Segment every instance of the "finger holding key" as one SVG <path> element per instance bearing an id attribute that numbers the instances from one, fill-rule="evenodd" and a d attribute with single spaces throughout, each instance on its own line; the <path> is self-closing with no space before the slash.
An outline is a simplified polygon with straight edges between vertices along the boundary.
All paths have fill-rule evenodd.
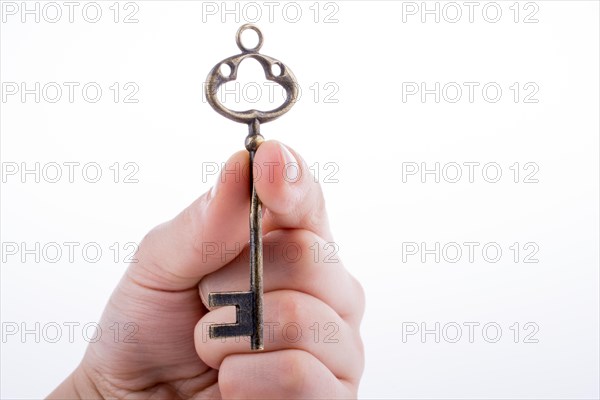
<path id="1" fill-rule="evenodd" d="M 260 179 L 255 180 L 258 194 L 266 209 L 263 221 L 263 233 L 278 229 L 307 229 L 327 241 L 333 241 L 329 226 L 324 197 L 320 185 L 315 181 L 306 163 L 300 155 L 289 147 L 277 141 L 271 140 L 263 143 L 257 152 L 255 159 L 256 167 L 261 173 Z"/>
<path id="2" fill-rule="evenodd" d="M 220 368 L 220 376 L 228 379 L 244 365 L 254 365 L 258 375 L 268 376 L 271 385 L 259 385 L 241 394 L 224 382 L 223 393 L 233 393 L 234 397 L 265 397 L 281 395 L 283 388 L 287 388 L 300 397 L 310 397 L 317 393 L 346 393 L 344 397 L 356 390 L 363 366 L 363 350 L 359 332 L 359 326 L 364 308 L 364 295 L 358 282 L 346 271 L 341 262 L 330 266 L 315 259 L 310 251 L 303 251 L 302 256 L 291 265 L 278 257 L 265 259 L 265 293 L 264 298 L 265 352 L 284 354 L 267 356 L 257 353 L 254 361 L 247 339 L 231 338 L 219 340 L 207 340 L 206 325 L 235 320 L 234 310 L 225 308 L 214 309 L 204 316 L 195 330 L 196 349 L 202 360 L 214 368 Z M 320 186 L 311 178 L 309 169 L 297 153 L 277 141 L 266 141 L 259 147 L 255 159 L 258 168 L 271 167 L 270 176 L 263 174 L 255 183 L 257 192 L 263 202 L 265 239 L 269 247 L 278 241 L 282 244 L 297 241 L 303 250 L 307 250 L 311 242 L 323 242 L 322 235 L 332 240 Z M 199 285 L 200 294 L 203 298 L 212 291 L 242 289 L 248 276 L 247 260 L 243 256 L 249 250 L 245 249 L 240 256 L 223 268 L 206 276 Z M 289 368 L 273 369 L 255 360 L 272 360 L 294 366 L 294 373 L 314 374 L 315 381 L 309 385 L 300 387 L 296 377 L 289 377 Z M 296 163 L 299 168 L 298 180 L 285 175 L 285 164 Z M 292 326 L 300 333 L 291 338 Z M 330 327 L 335 329 L 334 337 L 328 336 Z M 321 375 L 320 370 L 328 371 Z M 315 330 L 319 330 L 318 339 Z"/>

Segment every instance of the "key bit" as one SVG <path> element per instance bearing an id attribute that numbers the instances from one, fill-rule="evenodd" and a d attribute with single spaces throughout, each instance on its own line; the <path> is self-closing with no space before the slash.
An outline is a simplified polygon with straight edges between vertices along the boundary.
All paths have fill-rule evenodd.
<path id="1" fill-rule="evenodd" d="M 236 42 L 242 53 L 223 60 L 217 64 L 209 73 L 204 87 L 206 99 L 215 111 L 229 119 L 248 125 L 248 134 L 245 141 L 245 146 L 249 153 L 250 170 L 249 179 L 251 204 L 249 220 L 250 242 L 250 291 L 209 293 L 208 298 L 209 307 L 236 306 L 236 323 L 214 324 L 209 327 L 209 338 L 251 336 L 251 350 L 264 350 L 263 329 L 263 261 L 262 236 L 262 206 L 254 185 L 254 159 L 257 149 L 264 140 L 260 132 L 260 124 L 274 120 L 289 111 L 298 98 L 298 88 L 295 76 L 287 66 L 278 60 L 259 53 L 263 43 L 263 35 L 257 27 L 251 24 L 244 24 L 236 32 Z M 234 111 L 224 106 L 217 98 L 217 93 L 220 86 L 236 79 L 240 63 L 247 58 L 253 58 L 259 62 L 263 68 L 266 78 L 281 85 L 286 90 L 286 100 L 281 106 L 269 111 L 261 111 L 253 109 L 244 111 Z M 244 47 L 240 35 L 249 28 L 258 34 L 258 44 L 252 48 Z M 230 68 L 230 72 L 226 77 L 220 68 L 225 64 Z M 278 66 L 278 74 L 274 73 L 274 66 Z"/>

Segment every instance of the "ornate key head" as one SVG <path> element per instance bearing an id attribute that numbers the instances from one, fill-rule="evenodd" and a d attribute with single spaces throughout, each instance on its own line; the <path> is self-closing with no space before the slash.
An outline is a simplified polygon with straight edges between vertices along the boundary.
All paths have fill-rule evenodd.
<path id="1" fill-rule="evenodd" d="M 218 63 L 209 73 L 205 85 L 205 92 L 208 103 L 220 114 L 237 122 L 251 124 L 255 121 L 266 123 L 279 117 L 291 109 L 298 97 L 298 88 L 296 79 L 292 72 L 285 64 L 274 58 L 258 53 L 263 44 L 263 37 L 261 31 L 255 26 L 251 24 L 245 24 L 240 27 L 236 34 L 236 42 L 242 53 L 225 59 Z M 217 93 L 220 86 L 230 81 L 234 81 L 237 77 L 238 67 L 245 58 L 252 58 L 258 61 L 263 68 L 266 78 L 281 85 L 286 90 L 286 100 L 281 106 L 269 111 L 252 110 L 240 111 L 234 111 L 224 106 L 217 98 Z M 258 36 L 258 44 L 252 48 L 246 48 L 241 41 L 241 36 L 244 31 L 249 29 L 255 31 Z M 227 77 L 222 73 L 221 68 L 225 63 L 230 69 L 230 73 Z M 278 75 L 273 72 L 273 66 L 278 66 Z"/>

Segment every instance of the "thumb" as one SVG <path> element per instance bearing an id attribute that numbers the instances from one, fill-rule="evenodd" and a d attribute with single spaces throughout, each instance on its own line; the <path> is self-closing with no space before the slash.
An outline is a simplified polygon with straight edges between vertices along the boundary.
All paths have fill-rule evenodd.
<path id="1" fill-rule="evenodd" d="M 136 255 L 137 262 L 131 264 L 127 274 L 137 283 L 157 290 L 178 291 L 195 287 L 203 276 L 218 269 L 230 261 L 241 252 L 248 239 L 248 213 L 249 207 L 248 154 L 245 150 L 234 154 L 223 167 L 217 182 L 211 190 L 200 197 L 173 219 L 156 227 L 147 234 L 141 242 Z"/>

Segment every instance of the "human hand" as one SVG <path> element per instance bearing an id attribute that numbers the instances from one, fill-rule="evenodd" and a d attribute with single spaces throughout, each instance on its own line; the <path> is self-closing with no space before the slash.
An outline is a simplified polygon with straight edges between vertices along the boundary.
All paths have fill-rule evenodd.
<path id="1" fill-rule="evenodd" d="M 263 204 L 265 351 L 251 352 L 249 341 L 237 338 L 207 339 L 208 324 L 233 322 L 236 316 L 232 307 L 208 310 L 206 301 L 208 293 L 249 289 L 248 230 L 249 193 L 247 181 L 241 171 L 248 171 L 248 152 L 240 151 L 229 159 L 216 185 L 172 220 L 156 227 L 144 237 L 136 254 L 137 262 L 131 264 L 109 300 L 99 324 L 103 332 L 108 332 L 115 323 L 137 328 L 133 340 L 115 341 L 112 335 L 101 335 L 98 341 L 90 344 L 80 366 L 48 397 L 52 399 L 79 398 L 184 399 L 193 398 L 354 398 L 365 361 L 359 328 L 364 308 L 364 295 L 360 284 L 346 271 L 341 262 L 327 263 L 323 256 L 325 245 L 333 241 L 328 224 L 322 192 L 303 160 L 294 152 L 275 141 L 265 141 L 258 150 L 254 160 L 263 173 L 256 181 L 256 189 Z M 299 180 L 285 179 L 285 166 L 296 162 L 300 170 Z"/>

